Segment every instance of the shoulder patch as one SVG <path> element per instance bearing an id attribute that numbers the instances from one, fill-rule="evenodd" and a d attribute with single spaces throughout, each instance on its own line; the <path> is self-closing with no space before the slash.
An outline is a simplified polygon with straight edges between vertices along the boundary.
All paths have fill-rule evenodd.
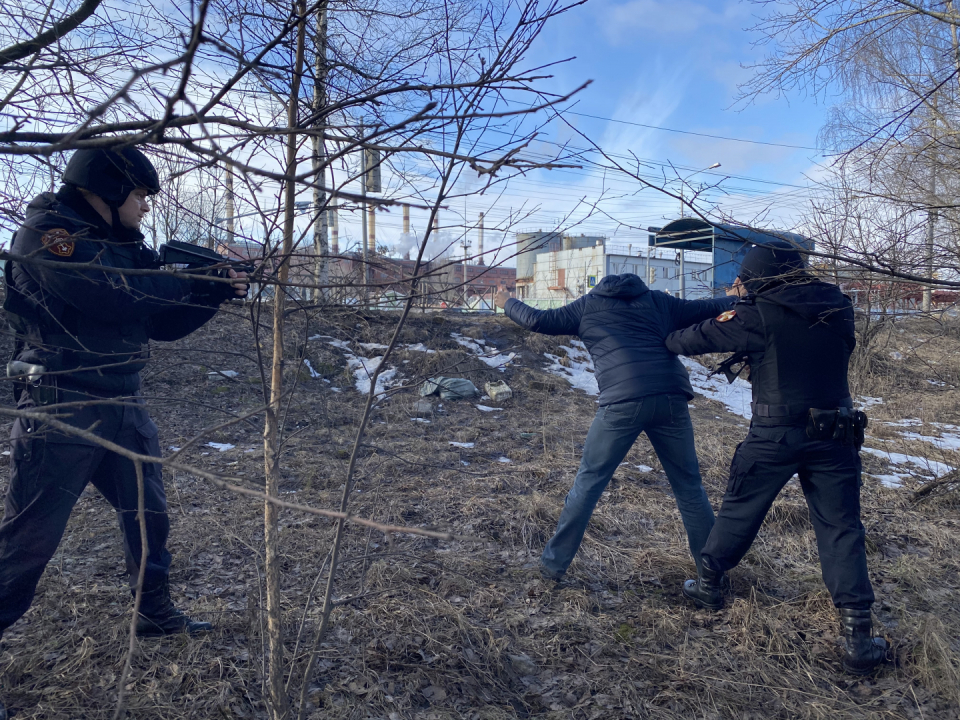
<path id="1" fill-rule="evenodd" d="M 59 257 L 71 257 L 75 248 L 75 244 L 71 239 L 72 235 L 68 230 L 61 228 L 48 230 L 41 238 L 42 245 L 53 254 Z"/>
<path id="2" fill-rule="evenodd" d="M 732 309 L 722 312 L 717 318 L 716 317 L 717 322 L 726 322 L 732 319 L 736 316 L 736 311 Z"/>

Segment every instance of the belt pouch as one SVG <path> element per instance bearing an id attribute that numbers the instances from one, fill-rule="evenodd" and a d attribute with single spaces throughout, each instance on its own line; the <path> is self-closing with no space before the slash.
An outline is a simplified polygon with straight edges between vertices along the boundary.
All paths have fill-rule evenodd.
<path id="1" fill-rule="evenodd" d="M 816 440 L 828 440 L 833 439 L 837 423 L 837 408 L 825 409 L 809 408 L 808 415 L 806 433 L 809 438 Z"/>

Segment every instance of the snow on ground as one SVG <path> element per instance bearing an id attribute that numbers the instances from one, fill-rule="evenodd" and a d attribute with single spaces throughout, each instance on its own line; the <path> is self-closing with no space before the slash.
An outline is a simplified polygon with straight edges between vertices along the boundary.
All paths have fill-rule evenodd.
<path id="1" fill-rule="evenodd" d="M 478 404 L 476 407 L 479 410 L 485 412 L 502 411 L 504 408 L 497 408 Z"/>
<path id="2" fill-rule="evenodd" d="M 364 358 L 347 353 L 347 363 L 354 376 L 356 389 L 363 394 L 369 393 L 371 385 L 371 377 L 383 360 L 383 356 L 372 358 Z M 393 381 L 398 372 L 396 367 L 391 367 L 382 371 L 377 378 L 375 392 L 376 396 L 383 396 L 388 388 L 394 385 Z"/>
<path id="3" fill-rule="evenodd" d="M 955 451 L 960 450 L 960 434 L 952 433 L 942 433 L 941 437 L 933 436 L 927 436 L 912 432 L 904 431 L 899 434 L 905 439 L 926 442 L 931 444 L 942 450 L 948 450 Z"/>
<path id="4" fill-rule="evenodd" d="M 207 442 L 206 446 L 216 449 L 220 452 L 224 452 L 228 450 L 234 449 L 235 445 L 226 443 Z"/>
<path id="5" fill-rule="evenodd" d="M 310 374 L 311 378 L 319 378 L 322 376 L 315 371 L 308 359 L 304 358 L 303 361 Z"/>
<path id="6" fill-rule="evenodd" d="M 448 441 L 450 445 L 460 448 L 467 449 L 471 449 L 475 447 L 475 443 L 471 442 L 464 442 Z"/>
<path id="7" fill-rule="evenodd" d="M 752 396 L 751 385 L 741 378 L 737 378 L 732 384 L 728 383 L 724 375 L 720 374 L 710 376 L 710 370 L 701 364 L 689 358 L 680 357 L 681 362 L 689 371 L 690 383 L 696 391 L 709 398 L 722 402 L 728 411 L 749 420 L 752 416 L 751 404 Z"/>
<path id="8" fill-rule="evenodd" d="M 916 474 L 928 477 L 932 475 L 935 480 L 955 469 L 944 463 L 917 456 L 908 455 L 877 448 L 863 447 L 860 452 L 871 454 L 885 459 L 893 466 L 913 466 L 919 470 L 912 472 L 895 473 L 887 475 L 874 475 L 888 487 L 898 487 L 902 484 L 902 480 Z"/>
<path id="9" fill-rule="evenodd" d="M 960 426 L 946 423 L 931 422 L 926 424 L 937 430 L 941 435 L 923 435 L 916 432 L 905 430 L 898 432 L 903 439 L 925 442 L 933 445 L 941 450 L 960 451 Z M 913 427 L 918 428 L 924 425 L 923 421 L 913 418 L 908 418 L 898 421 L 890 421 L 883 424 L 892 427 Z"/>
<path id="10" fill-rule="evenodd" d="M 451 333 L 451 337 L 459 344 L 469 350 L 483 362 L 489 366 L 503 371 L 505 366 L 517 357 L 516 353 L 503 354 L 499 353 L 494 345 L 484 346 L 488 345 L 485 340 L 481 339 L 477 340 L 466 337 L 458 333 Z"/>
<path id="11" fill-rule="evenodd" d="M 344 341 L 333 339 L 327 339 L 327 343 L 343 351 L 347 361 L 348 369 L 353 373 L 356 390 L 363 394 L 369 393 L 371 385 L 371 377 L 383 360 L 383 356 L 371 358 L 366 358 L 353 354 L 349 347 L 350 341 Z M 381 372 L 377 378 L 376 389 L 376 396 L 383 396 L 388 388 L 397 385 L 396 376 L 398 372 L 397 367 L 389 367 Z M 329 336 L 313 336 L 316 338 Z"/>
<path id="12" fill-rule="evenodd" d="M 595 370 L 592 360 L 584 344 L 578 340 L 572 340 L 570 346 L 561 346 L 566 352 L 566 356 L 571 364 L 569 368 L 560 363 L 560 356 L 547 353 L 543 354 L 551 361 L 551 365 L 546 368 L 547 373 L 566 379 L 573 388 L 580 389 L 589 395 L 595 396 L 599 394 L 599 389 L 595 374 Z"/>

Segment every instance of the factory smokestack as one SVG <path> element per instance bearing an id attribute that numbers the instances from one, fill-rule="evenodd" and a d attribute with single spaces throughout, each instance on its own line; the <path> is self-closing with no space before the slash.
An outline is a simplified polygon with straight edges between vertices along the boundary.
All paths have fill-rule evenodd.
<path id="1" fill-rule="evenodd" d="M 479 255 L 478 264 L 481 266 L 485 265 L 483 256 L 484 252 L 484 214 L 482 211 L 479 215 L 478 242 L 478 257 Z"/>

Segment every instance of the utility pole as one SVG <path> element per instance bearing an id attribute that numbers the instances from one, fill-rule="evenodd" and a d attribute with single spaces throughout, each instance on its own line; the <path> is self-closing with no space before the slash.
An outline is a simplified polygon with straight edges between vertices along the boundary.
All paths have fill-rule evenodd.
<path id="1" fill-rule="evenodd" d="M 328 75 L 327 50 L 327 2 L 323 2 L 317 10 L 316 23 L 313 108 L 316 118 L 315 126 L 316 132 L 312 139 L 314 182 L 313 194 L 314 232 L 313 242 L 315 259 L 314 279 L 317 286 L 312 292 L 315 302 L 325 295 L 329 279 L 329 261 L 327 199 L 325 184 L 327 162 L 323 134 L 326 127 L 325 109 L 327 104 L 326 84 Z"/>
<path id="2" fill-rule="evenodd" d="M 368 281 L 369 273 L 368 256 L 366 198 L 366 153 L 362 143 L 364 131 L 364 124 L 362 118 L 360 124 L 360 147 L 361 165 L 360 169 L 361 191 L 361 239 L 360 239 L 363 273 L 362 271 L 363 284 L 362 297 L 363 299 L 362 306 L 365 310 L 368 305 Z"/>

